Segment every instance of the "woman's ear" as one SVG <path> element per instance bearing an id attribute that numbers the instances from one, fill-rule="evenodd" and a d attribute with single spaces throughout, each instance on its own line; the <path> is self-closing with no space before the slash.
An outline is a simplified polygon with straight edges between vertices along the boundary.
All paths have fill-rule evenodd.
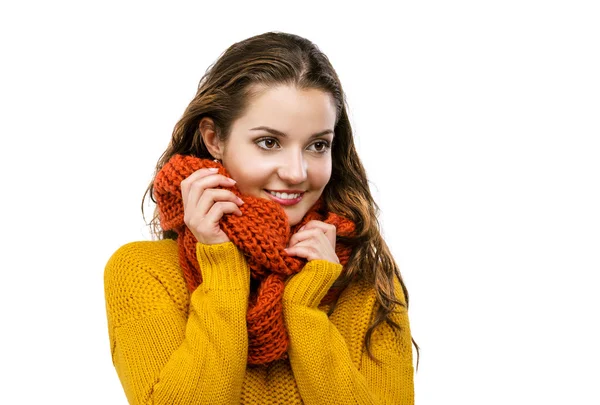
<path id="1" fill-rule="evenodd" d="M 199 123 L 199 130 L 203 139 L 205 145 L 209 152 L 214 158 L 218 159 L 222 159 L 223 153 L 223 143 L 219 139 L 216 133 L 216 130 L 214 122 L 211 118 L 207 117 L 203 117 Z"/>

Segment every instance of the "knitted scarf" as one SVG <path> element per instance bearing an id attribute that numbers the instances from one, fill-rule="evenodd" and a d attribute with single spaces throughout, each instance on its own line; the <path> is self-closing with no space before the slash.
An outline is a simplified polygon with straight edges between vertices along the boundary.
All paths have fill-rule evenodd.
<path id="1" fill-rule="evenodd" d="M 244 255 L 250 269 L 252 279 L 258 282 L 258 287 L 251 291 L 246 319 L 249 345 L 248 350 L 248 364 L 265 364 L 286 357 L 289 340 L 283 319 L 282 300 L 286 278 L 302 270 L 307 259 L 287 255 L 283 250 L 294 233 L 311 220 L 317 220 L 337 226 L 336 236 L 352 236 L 356 225 L 351 220 L 331 212 L 326 212 L 322 195 L 297 225 L 290 227 L 286 214 L 280 204 L 270 200 L 241 194 L 235 185 L 228 188 L 245 202 L 239 207 L 243 216 L 225 215 L 220 220 L 221 229 Z M 196 239 L 184 222 L 184 213 L 180 183 L 192 173 L 202 168 L 218 167 L 218 173 L 230 177 L 224 166 L 212 160 L 175 154 L 158 172 L 154 181 L 154 194 L 159 211 L 159 218 L 162 229 L 176 231 L 179 254 L 179 259 L 189 292 L 193 292 L 203 280 L 196 256 Z M 335 251 L 341 264 L 345 267 L 351 253 L 351 248 L 337 241 Z M 341 292 L 331 288 L 321 303 L 329 303 Z"/>

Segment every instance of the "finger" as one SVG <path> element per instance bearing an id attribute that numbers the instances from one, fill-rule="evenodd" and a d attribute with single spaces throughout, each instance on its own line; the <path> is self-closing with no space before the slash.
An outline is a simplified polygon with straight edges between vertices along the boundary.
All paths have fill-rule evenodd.
<path id="1" fill-rule="evenodd" d="M 285 249 L 286 253 L 291 256 L 295 256 L 304 258 L 308 260 L 313 260 L 318 259 L 318 253 L 316 249 L 312 246 L 300 246 L 296 245 L 296 246 L 289 248 Z"/>
<path id="2" fill-rule="evenodd" d="M 325 235 L 321 229 L 312 229 L 306 230 L 306 229 L 298 232 L 291 237 L 288 243 L 288 246 L 291 247 L 311 239 L 320 237 L 318 235 Z"/>
<path id="3" fill-rule="evenodd" d="M 340 263 L 339 259 L 334 250 L 329 246 L 324 234 L 321 233 L 323 241 L 316 244 L 314 239 L 304 241 L 292 247 L 284 249 L 284 250 L 288 255 L 302 257 L 308 260 L 316 260 L 320 259 L 329 261 L 333 263 Z"/>
<path id="4" fill-rule="evenodd" d="M 181 181 L 180 187 L 181 189 L 181 197 L 185 205 L 187 201 L 190 188 L 197 180 L 207 177 L 214 177 L 229 178 L 221 174 L 208 168 L 205 168 L 197 170 Z"/>
<path id="5" fill-rule="evenodd" d="M 307 231 L 312 230 L 319 230 L 324 233 L 331 246 L 335 248 L 336 242 L 336 235 L 337 229 L 334 225 L 325 223 L 321 221 L 311 220 L 305 225 L 295 234 L 290 239 L 289 246 L 292 246 L 299 241 L 304 239 L 302 235 Z"/>
<path id="6" fill-rule="evenodd" d="M 317 229 L 321 229 L 324 233 L 328 235 L 332 233 L 335 234 L 337 230 L 338 229 L 334 226 L 336 225 L 328 224 L 326 223 L 321 221 L 315 220 L 311 220 L 301 228 L 299 229 L 302 230 Z"/>
<path id="7" fill-rule="evenodd" d="M 201 178 L 212 175 L 217 174 L 217 172 L 212 170 L 209 168 L 203 168 L 194 172 L 187 177 L 183 180 L 182 180 L 180 184 L 180 188 L 182 193 L 182 199 L 184 203 L 186 203 L 190 187 L 195 181 Z"/>
<path id="8" fill-rule="evenodd" d="M 308 253 L 313 252 L 309 259 L 312 260 L 319 258 L 332 257 L 331 261 L 336 261 L 332 258 L 337 257 L 334 252 L 335 247 L 331 247 L 329 241 L 323 232 L 318 229 L 314 229 L 307 232 L 311 232 L 311 237 L 305 239 L 285 249 L 288 254 L 295 255 L 297 252 L 299 256 L 309 258 Z"/>
<path id="9" fill-rule="evenodd" d="M 314 228 L 319 229 L 324 232 L 325 235 L 331 246 L 335 249 L 336 243 L 336 238 L 337 228 L 332 224 L 328 224 L 321 221 L 313 220 L 308 222 L 305 229 L 312 229 Z"/>
<path id="10" fill-rule="evenodd" d="M 238 216 L 243 215 L 236 203 L 230 202 L 217 202 L 212 206 L 204 219 L 212 225 L 220 221 L 224 214 L 228 214 L 233 213 Z"/>
<path id="11" fill-rule="evenodd" d="M 229 190 L 221 189 L 210 189 L 206 189 L 201 195 L 195 210 L 200 215 L 205 216 L 211 208 L 216 202 L 223 201 L 223 202 L 228 201 L 235 203 L 237 206 L 241 206 L 244 201 Z"/>
<path id="12" fill-rule="evenodd" d="M 218 174 L 210 175 L 197 179 L 192 183 L 184 185 L 189 188 L 185 199 L 184 212 L 187 206 L 196 207 L 203 192 L 207 189 L 216 188 L 220 186 L 227 187 L 232 187 L 235 183 L 235 181 L 225 176 Z M 183 188 L 182 190 L 182 198 L 183 196 Z"/>

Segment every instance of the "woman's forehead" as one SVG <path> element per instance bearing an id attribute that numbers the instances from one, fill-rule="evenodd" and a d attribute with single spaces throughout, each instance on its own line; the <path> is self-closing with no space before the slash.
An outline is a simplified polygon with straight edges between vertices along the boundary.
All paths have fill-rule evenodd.
<path id="1" fill-rule="evenodd" d="M 304 136 L 308 137 L 321 132 L 334 129 L 336 112 L 332 98 L 329 94 L 317 89 L 300 90 L 292 86 L 277 86 L 264 91 L 256 97 L 252 98 L 243 116 L 238 119 L 234 125 L 235 129 L 251 132 L 258 128 L 270 128 L 279 132 L 281 136 Z"/>

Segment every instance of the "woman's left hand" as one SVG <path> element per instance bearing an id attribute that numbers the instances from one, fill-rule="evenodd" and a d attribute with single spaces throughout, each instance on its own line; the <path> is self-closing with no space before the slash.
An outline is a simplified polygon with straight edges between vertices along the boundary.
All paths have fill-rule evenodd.
<path id="1" fill-rule="evenodd" d="M 309 261 L 314 260 L 325 260 L 339 264 L 339 260 L 335 252 L 336 240 L 336 229 L 335 225 L 325 223 L 321 221 L 311 220 L 295 234 L 290 239 L 288 246 L 285 250 L 288 255 L 301 257 L 305 258 Z"/>

